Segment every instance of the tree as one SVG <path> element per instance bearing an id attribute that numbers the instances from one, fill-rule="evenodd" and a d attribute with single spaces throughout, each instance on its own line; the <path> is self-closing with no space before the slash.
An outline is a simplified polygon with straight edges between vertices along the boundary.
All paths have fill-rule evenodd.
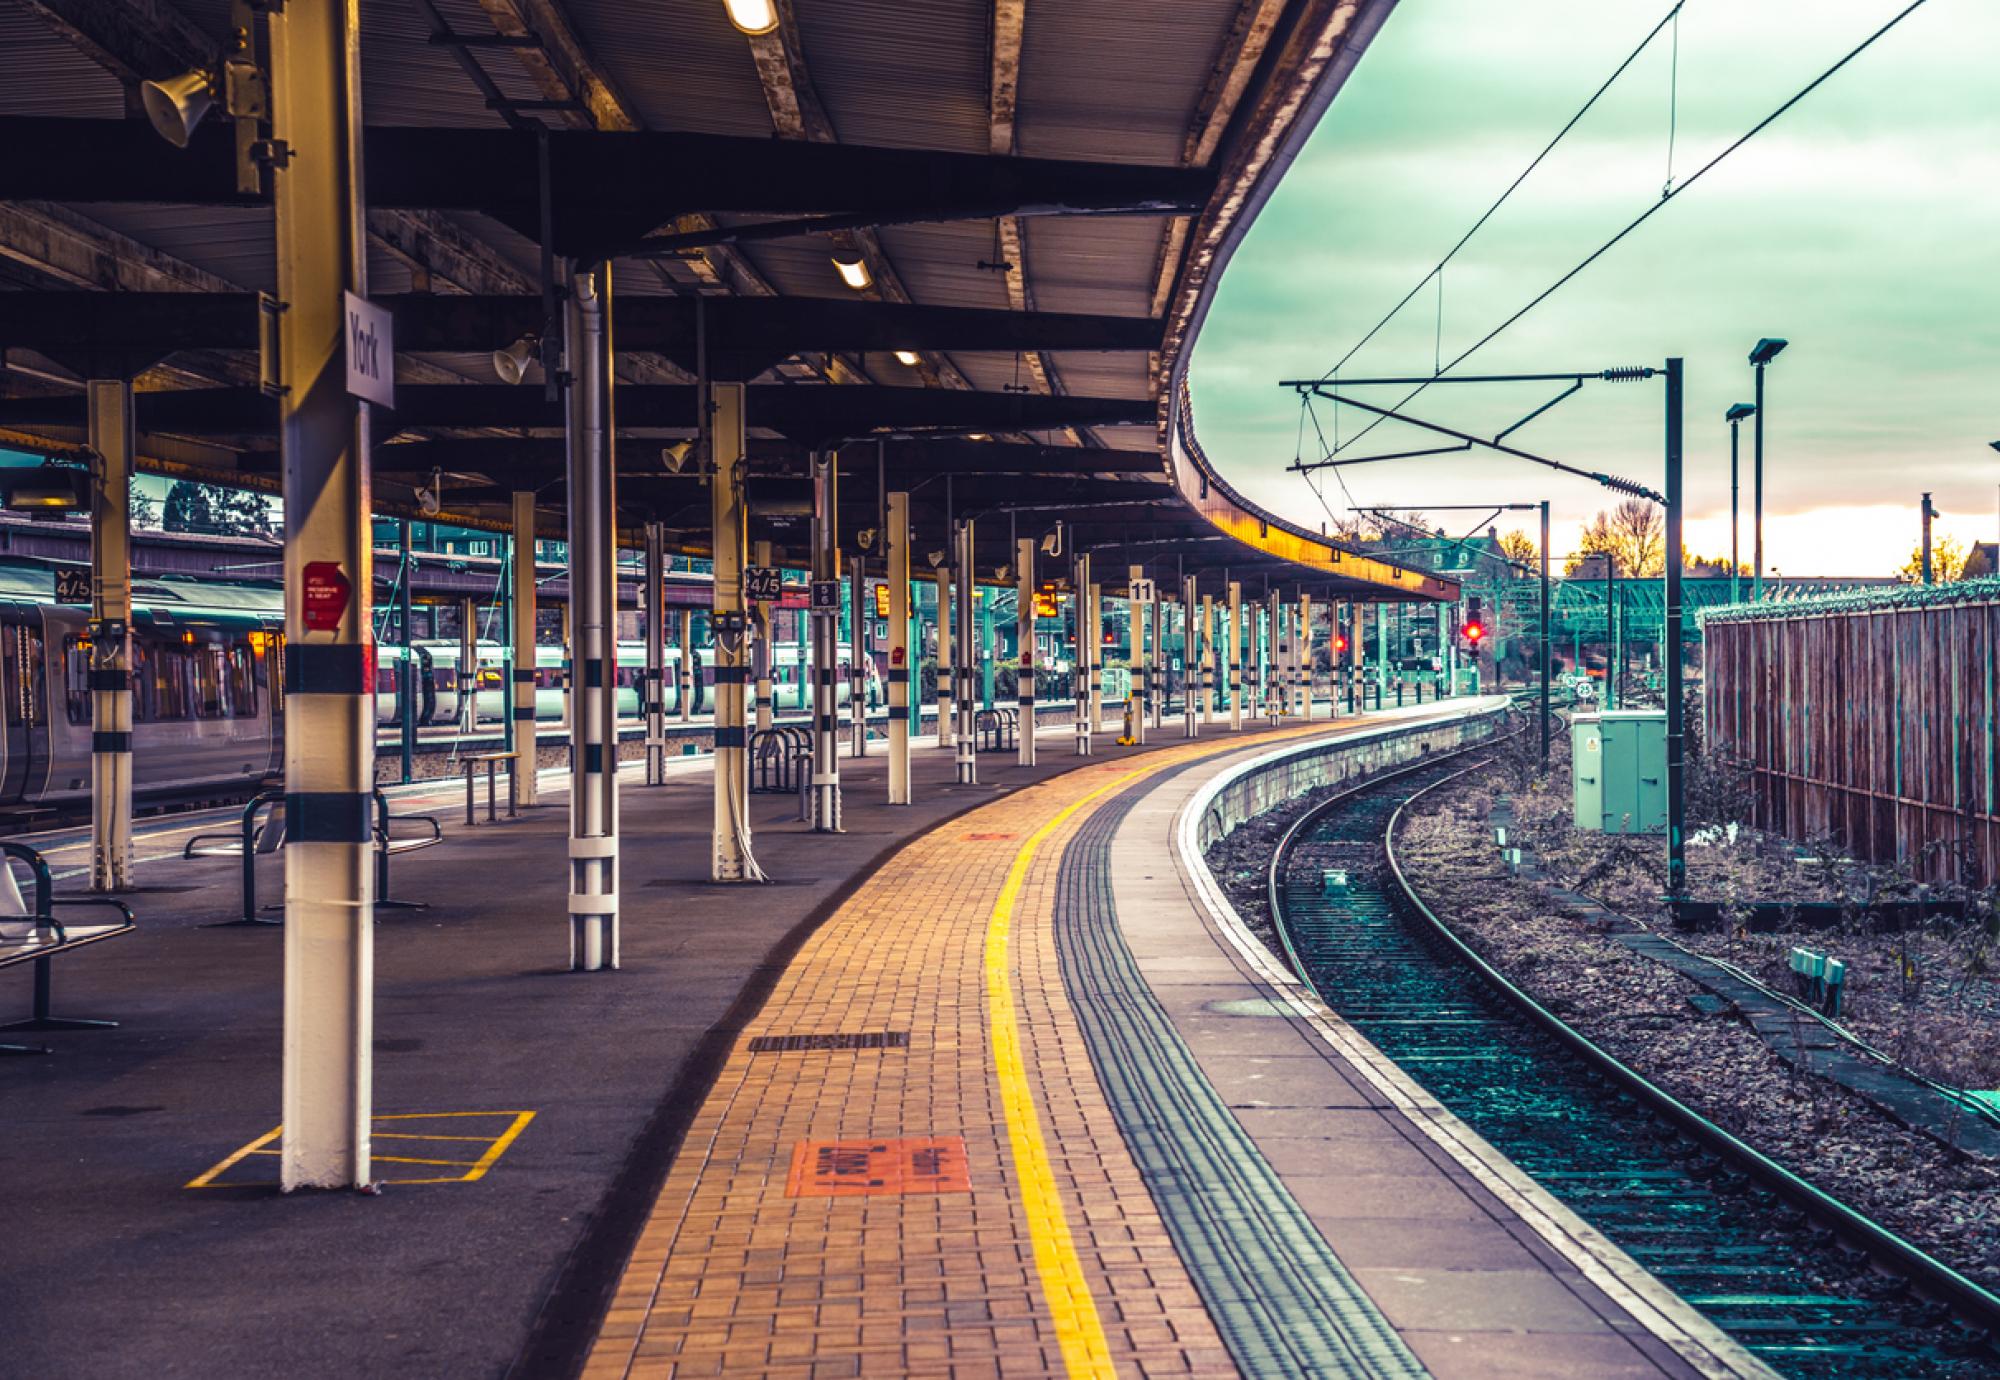
<path id="1" fill-rule="evenodd" d="M 1950 583 L 1966 577 L 1969 554 L 1963 543 L 1950 536 L 1945 536 L 1934 542 L 1932 557 L 1933 578 L 1936 583 Z M 1913 549 L 1909 558 L 1895 574 L 1903 583 L 1922 583 L 1922 547 L 1920 541 Z"/>
<path id="2" fill-rule="evenodd" d="M 1521 565 L 1534 567 L 1539 559 L 1539 548 L 1536 542 L 1521 530 L 1515 529 L 1504 534 L 1500 539 L 1500 551 L 1509 559 Z"/>
<path id="3" fill-rule="evenodd" d="M 1730 562 L 1726 556 L 1704 557 L 1683 551 L 1683 567 L 1686 573 L 1698 577 L 1728 577 L 1731 573 Z M 1739 562 L 1736 572 L 1739 576 L 1751 574 L 1748 564 Z"/>
<path id="4" fill-rule="evenodd" d="M 152 496 L 135 485 L 129 490 L 129 522 L 133 528 L 151 528 L 158 526 L 159 518 L 157 506 Z"/>
<path id="5" fill-rule="evenodd" d="M 1603 559 L 1591 560 L 1587 557 L 1610 555 L 1619 577 L 1656 577 L 1664 574 L 1664 519 L 1657 505 L 1637 498 L 1625 500 L 1608 513 L 1600 510 L 1585 528 L 1579 540 L 1578 552 L 1566 560 L 1565 575 L 1601 578 L 1605 572 Z"/>
<path id="6" fill-rule="evenodd" d="M 269 536 L 273 533 L 269 497 L 257 492 L 189 481 L 176 481 L 167 492 L 161 526 L 167 531 L 222 535 Z"/>

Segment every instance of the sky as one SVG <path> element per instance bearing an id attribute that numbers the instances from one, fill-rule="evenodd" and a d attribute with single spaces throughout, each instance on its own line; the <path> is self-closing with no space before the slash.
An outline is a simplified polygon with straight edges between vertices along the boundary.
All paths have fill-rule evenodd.
<path id="1" fill-rule="evenodd" d="M 1552 372 L 1686 360 L 1687 546 L 1702 555 L 1728 554 L 1730 404 L 1753 396 L 1748 351 L 1764 335 L 1791 341 L 1766 377 L 1766 569 L 1791 575 L 1886 576 L 1917 544 L 1919 493 L 1933 491 L 1941 536 L 1993 541 L 2000 521 L 2000 313 L 2000 2 L 1930 1 L 1454 372 Z M 1590 483 L 1492 453 L 1390 461 L 1318 474 L 1325 501 L 1288 464 L 1325 453 L 1284 379 L 1322 377 L 1454 244 L 1670 8 L 1666 0 L 1401 0 L 1227 267 L 1191 361 L 1197 433 L 1220 469 L 1259 502 L 1309 527 L 1356 504 L 1552 501 L 1555 556 L 1571 551 L 1583 522 L 1619 498 Z M 1428 375 L 1534 297 L 1659 198 L 1670 173 L 1678 184 L 1905 6 L 1906 0 L 1688 0 L 1678 16 L 1443 272 L 1442 310 L 1432 283 L 1342 369 L 1343 376 Z M 1522 449 L 1662 488 L 1663 387 L 1653 383 L 1593 383 L 1507 439 Z M 1552 397 L 1562 384 L 1435 386 L 1410 404 L 1418 416 L 1490 437 Z M 1433 444 L 1424 433 L 1389 422 L 1344 453 L 1353 457 Z M 1751 429 L 1741 431 L 1742 560 L 1750 560 Z M 1367 418 L 1342 408 L 1337 433 L 1346 444 Z M 1392 406 L 1407 389 L 1368 388 L 1355 396 Z M 1316 419 L 1332 444 L 1335 409 L 1321 402 Z M 1436 513 L 1457 532 L 1484 515 Z M 1499 526 L 1533 526 L 1526 513 L 1500 515 Z"/>

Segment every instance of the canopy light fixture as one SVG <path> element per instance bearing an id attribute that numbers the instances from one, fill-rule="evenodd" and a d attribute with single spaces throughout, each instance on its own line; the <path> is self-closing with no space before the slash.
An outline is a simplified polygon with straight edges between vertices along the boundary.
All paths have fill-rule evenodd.
<path id="1" fill-rule="evenodd" d="M 899 349 L 893 352 L 895 357 L 898 362 L 908 367 L 916 367 L 920 362 L 920 357 L 915 351 Z"/>
<path id="2" fill-rule="evenodd" d="M 831 256 L 834 267 L 845 284 L 855 291 L 867 291 L 874 285 L 874 279 L 864 256 L 860 250 L 846 245 L 836 247 Z"/>
<path id="3" fill-rule="evenodd" d="M 779 25 L 779 17 L 774 0 L 724 0 L 725 8 L 730 23 L 747 36 L 760 36 L 772 32 Z"/>
<path id="4" fill-rule="evenodd" d="M 0 503 L 7 511 L 24 512 L 39 518 L 58 519 L 70 513 L 89 511 L 91 488 L 89 471 L 79 466 L 52 462 L 39 466 L 0 470 Z"/>
<path id="5" fill-rule="evenodd" d="M 195 69 L 162 81 L 141 82 L 140 91 L 145 113 L 158 134 L 175 148 L 186 148 L 195 129 L 216 102 L 216 81 L 214 72 L 204 69 Z"/>

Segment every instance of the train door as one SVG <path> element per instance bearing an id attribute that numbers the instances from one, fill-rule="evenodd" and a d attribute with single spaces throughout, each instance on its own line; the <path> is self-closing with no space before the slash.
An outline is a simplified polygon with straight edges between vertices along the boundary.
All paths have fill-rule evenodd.
<path id="1" fill-rule="evenodd" d="M 47 771 L 47 707 L 43 674 L 44 638 L 41 628 L 25 622 L 0 623 L 0 694 L 6 701 L 0 712 L 0 720 L 4 720 L 5 766 L 0 771 L 0 798 L 12 801 L 37 798 L 43 793 Z"/>
<path id="2" fill-rule="evenodd" d="M 269 746 L 268 773 L 273 776 L 281 776 L 284 768 L 285 738 L 285 697 L 284 666 L 285 638 L 282 631 L 273 629 L 261 634 L 252 634 L 251 645 L 262 662 L 262 677 L 265 689 L 266 721 L 269 727 Z"/>

